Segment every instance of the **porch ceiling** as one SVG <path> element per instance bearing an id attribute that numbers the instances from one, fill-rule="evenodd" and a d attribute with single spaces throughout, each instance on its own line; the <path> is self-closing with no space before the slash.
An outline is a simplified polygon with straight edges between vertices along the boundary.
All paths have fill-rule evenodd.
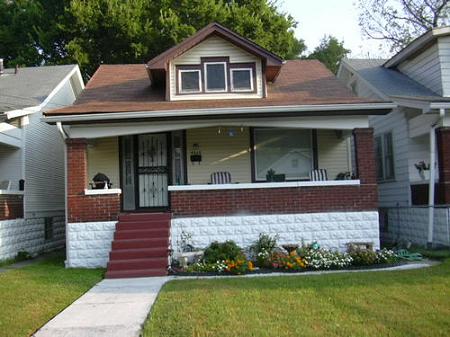
<path id="1" fill-rule="evenodd" d="M 221 126 L 252 127 L 267 127 L 288 128 L 311 129 L 350 130 L 356 128 L 368 128 L 368 116 L 364 115 L 351 115 L 349 116 L 324 116 L 271 118 L 213 119 L 191 120 L 171 120 L 167 121 L 116 123 L 86 124 L 82 124 L 65 126 L 65 130 L 70 138 L 98 138 L 139 134 L 164 132 L 180 130 Z"/>

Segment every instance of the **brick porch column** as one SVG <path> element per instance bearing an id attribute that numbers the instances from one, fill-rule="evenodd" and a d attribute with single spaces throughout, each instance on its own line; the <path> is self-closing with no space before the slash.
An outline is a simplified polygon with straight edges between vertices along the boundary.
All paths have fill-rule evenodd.
<path id="1" fill-rule="evenodd" d="M 377 184 L 376 173 L 375 151 L 374 147 L 373 128 L 355 128 L 353 132 L 355 147 L 356 171 L 358 177 L 361 181 L 361 184 Z"/>
<path id="2" fill-rule="evenodd" d="M 439 169 L 439 189 L 443 204 L 450 204 L 450 127 L 441 127 L 436 130 L 437 157 Z"/>
<path id="3" fill-rule="evenodd" d="M 67 151 L 67 191 L 68 215 L 69 223 L 73 218 L 73 213 L 77 213 L 79 212 L 78 208 L 82 206 L 79 202 L 80 197 L 84 195 L 84 191 L 87 186 L 87 139 L 66 139 Z"/>

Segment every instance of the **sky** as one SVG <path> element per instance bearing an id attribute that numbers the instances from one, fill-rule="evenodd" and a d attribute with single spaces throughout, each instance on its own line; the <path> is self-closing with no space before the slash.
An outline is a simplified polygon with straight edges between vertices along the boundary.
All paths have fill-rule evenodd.
<path id="1" fill-rule="evenodd" d="M 289 13 L 298 23 L 295 33 L 297 38 L 303 39 L 308 49 L 307 53 L 311 52 L 320 42 L 324 35 L 332 35 L 344 42 L 344 46 L 352 51 L 349 56 L 362 58 L 373 57 L 386 57 L 386 53 L 382 52 L 379 48 L 379 41 L 368 40 L 362 36 L 361 30 L 358 24 L 358 10 L 355 4 L 356 0 L 279 0 L 279 6 L 281 11 Z"/>

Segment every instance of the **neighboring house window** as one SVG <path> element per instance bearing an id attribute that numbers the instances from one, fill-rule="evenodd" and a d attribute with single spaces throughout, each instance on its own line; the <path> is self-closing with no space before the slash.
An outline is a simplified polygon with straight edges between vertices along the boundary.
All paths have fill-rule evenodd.
<path id="1" fill-rule="evenodd" d="M 231 90 L 234 91 L 253 91 L 253 70 L 250 68 L 234 68 L 236 69 L 231 69 Z"/>
<path id="2" fill-rule="evenodd" d="M 259 128 L 253 130 L 253 147 L 255 180 L 260 181 L 265 181 L 268 170 L 274 170 L 276 174 L 284 174 L 287 180 L 295 180 L 308 179 L 313 166 L 312 133 L 310 130 L 279 129 L 267 128 L 265 129 Z"/>
<path id="3" fill-rule="evenodd" d="M 205 76 L 206 81 L 205 86 L 206 92 L 222 92 L 227 91 L 227 85 L 226 62 L 205 62 L 204 66 Z"/>
<path id="4" fill-rule="evenodd" d="M 194 93 L 201 92 L 201 74 L 200 70 L 179 70 L 179 92 L 182 93 Z"/>
<path id="5" fill-rule="evenodd" d="M 394 162 L 393 141 L 393 137 L 391 132 L 375 137 L 375 146 L 377 170 L 377 176 L 378 180 L 382 181 L 391 180 L 395 178 Z"/>

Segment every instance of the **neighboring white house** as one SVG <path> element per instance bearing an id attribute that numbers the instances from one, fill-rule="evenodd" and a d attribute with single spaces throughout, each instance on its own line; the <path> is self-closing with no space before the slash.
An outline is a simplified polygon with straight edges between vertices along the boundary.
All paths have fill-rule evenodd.
<path id="1" fill-rule="evenodd" d="M 379 184 L 379 202 L 381 214 L 381 227 L 384 239 L 392 241 L 405 240 L 420 244 L 431 243 L 449 246 L 450 163 L 450 26 L 434 29 L 419 37 L 390 59 L 343 59 L 337 76 L 360 97 L 391 100 L 399 106 L 388 115 L 370 117 L 370 124 L 374 129 L 378 167 L 377 172 Z M 434 194 L 435 198 L 428 197 Z"/>
<path id="2" fill-rule="evenodd" d="M 33 254 L 65 245 L 65 236 L 64 157 L 64 144 L 56 127 L 40 121 L 44 109 L 61 107 L 72 104 L 83 89 L 84 85 L 78 65 L 71 65 L 5 69 L 0 58 L 0 260 L 12 258 L 21 250 Z"/>

